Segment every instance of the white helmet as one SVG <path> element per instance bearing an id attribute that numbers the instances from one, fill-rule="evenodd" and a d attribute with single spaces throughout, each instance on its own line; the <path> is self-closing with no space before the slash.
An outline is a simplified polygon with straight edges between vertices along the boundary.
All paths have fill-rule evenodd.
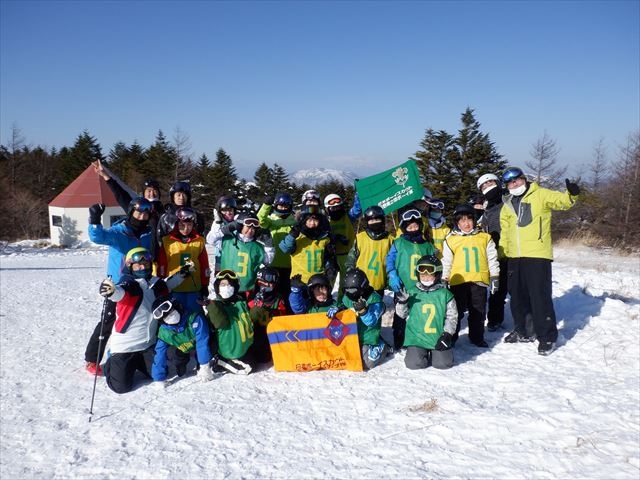
<path id="1" fill-rule="evenodd" d="M 477 182 L 477 187 L 481 192 L 481 186 L 488 181 L 492 181 L 492 180 L 496 182 L 496 184 L 499 184 L 500 182 L 499 178 L 494 174 L 490 173 L 480 176 Z"/>
<path id="2" fill-rule="evenodd" d="M 311 200 L 317 200 L 318 204 L 320 203 L 320 197 L 319 193 L 315 190 L 311 189 L 304 192 L 302 196 L 302 199 L 301 203 L 304 204 L 308 201 Z"/>
<path id="3" fill-rule="evenodd" d="M 339 195 L 333 193 L 328 195 L 324 198 L 324 207 L 326 208 L 339 206 L 343 204 L 343 200 L 342 199 Z"/>

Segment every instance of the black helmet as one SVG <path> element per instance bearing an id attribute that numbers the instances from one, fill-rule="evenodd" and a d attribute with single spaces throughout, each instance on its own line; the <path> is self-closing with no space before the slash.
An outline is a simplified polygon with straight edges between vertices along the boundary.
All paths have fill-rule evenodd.
<path id="1" fill-rule="evenodd" d="M 345 294 L 349 299 L 354 301 L 367 294 L 370 286 L 366 273 L 357 267 L 346 272 L 344 283 L 344 290 Z"/>
<path id="2" fill-rule="evenodd" d="M 313 289 L 319 286 L 325 286 L 329 291 L 329 296 L 331 291 L 332 287 L 326 274 L 322 273 L 318 273 L 311 276 L 308 281 L 307 286 L 310 298 L 313 298 Z"/>
<path id="3" fill-rule="evenodd" d="M 219 295 L 219 286 L 221 281 L 225 279 L 229 281 L 234 288 L 234 293 L 238 294 L 239 290 L 239 282 L 237 274 L 234 271 L 227 269 L 218 272 L 215 277 L 213 284 L 214 289 L 215 293 Z"/>
<path id="4" fill-rule="evenodd" d="M 425 255 L 420 258 L 416 264 L 415 274 L 416 272 L 416 278 L 419 278 L 419 274 L 427 273 L 435 276 L 438 283 L 442 275 L 443 269 L 441 260 L 435 255 L 431 254 L 432 255 Z"/>
<path id="5" fill-rule="evenodd" d="M 136 210 L 140 212 L 147 212 L 150 214 L 153 208 L 152 204 L 148 200 L 143 197 L 136 197 L 130 201 L 127 212 L 127 218 L 131 218 L 133 211 Z"/>
<path id="6" fill-rule="evenodd" d="M 268 266 L 264 266 L 258 270 L 256 276 L 256 280 L 261 282 L 277 284 L 279 280 L 279 273 L 277 269 L 273 267 Z"/>
<path id="7" fill-rule="evenodd" d="M 453 215 L 455 221 L 457 222 L 461 216 L 465 215 L 469 215 L 475 218 L 476 213 L 474 208 L 471 204 L 467 203 L 467 204 L 458 205 L 455 209 Z"/>
<path id="8" fill-rule="evenodd" d="M 253 227 L 257 230 L 259 227 L 259 221 L 256 215 L 252 212 L 242 212 L 238 214 L 235 220 L 238 231 L 242 230 L 242 226 L 249 226 Z"/>
<path id="9" fill-rule="evenodd" d="M 223 196 L 219 198 L 217 202 L 217 206 L 218 210 L 227 209 L 232 209 L 235 211 L 237 208 L 237 203 L 235 199 L 231 196 Z"/>
<path id="10" fill-rule="evenodd" d="M 161 295 L 154 300 L 152 306 L 152 313 L 153 317 L 157 320 L 164 320 L 171 311 L 174 310 L 181 314 L 185 312 L 179 300 L 170 295 Z"/>
<path id="11" fill-rule="evenodd" d="M 385 216 L 384 210 L 379 206 L 378 205 L 374 205 L 369 207 L 365 210 L 364 215 L 365 221 L 367 221 L 371 219 L 379 219 L 377 218 L 384 220 Z"/>
<path id="12" fill-rule="evenodd" d="M 171 186 L 169 193 L 171 201 L 174 203 L 174 194 L 177 192 L 184 192 L 187 197 L 187 204 L 190 204 L 191 200 L 191 188 L 189 183 L 184 181 L 178 181 Z"/>
<path id="13" fill-rule="evenodd" d="M 414 208 L 410 208 L 402 213 L 400 216 L 400 227 L 403 232 L 406 233 L 406 229 L 408 225 L 415 222 L 419 224 L 419 230 L 422 230 L 423 224 L 422 215 L 420 211 Z"/>
<path id="14" fill-rule="evenodd" d="M 144 181 L 143 185 L 143 189 L 149 188 L 153 188 L 157 190 L 159 194 L 161 192 L 160 185 L 158 181 L 154 179 L 148 179 Z"/>
<path id="15" fill-rule="evenodd" d="M 195 223 L 197 219 L 197 214 L 192 208 L 188 207 L 179 207 L 176 212 L 176 216 L 180 221 L 187 222 L 191 222 Z"/>

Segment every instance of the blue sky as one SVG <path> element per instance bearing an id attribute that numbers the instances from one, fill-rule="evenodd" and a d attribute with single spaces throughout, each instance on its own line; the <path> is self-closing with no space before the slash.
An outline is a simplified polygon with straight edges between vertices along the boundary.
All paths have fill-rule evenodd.
<path id="1" fill-rule="evenodd" d="M 289 172 L 313 166 L 350 170 L 363 176 L 389 168 L 416 152 L 427 128 L 457 132 L 461 113 L 470 106 L 499 151 L 510 163 L 523 166 L 530 157 L 531 146 L 546 132 L 560 147 L 559 162 L 571 165 L 573 173 L 592 160 L 594 146 L 602 137 L 612 160 L 629 134 L 640 129 L 640 1 L 460 1 L 456 2 L 400 1 L 217 2 L 197 1 L 0 1 L 0 142 L 6 145 L 14 123 L 32 146 L 57 147 L 70 146 L 84 129 L 97 138 L 105 154 L 119 141 L 150 146 L 160 128 L 171 141 L 178 129 L 189 136 L 194 159 L 205 153 L 213 159 L 218 148 L 225 148 L 242 176 L 250 178 L 260 162 L 282 165 Z"/>

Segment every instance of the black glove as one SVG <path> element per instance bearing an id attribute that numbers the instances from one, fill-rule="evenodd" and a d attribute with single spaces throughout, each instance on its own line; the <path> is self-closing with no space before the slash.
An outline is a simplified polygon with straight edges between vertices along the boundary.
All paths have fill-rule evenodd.
<path id="1" fill-rule="evenodd" d="M 232 235 L 234 231 L 238 230 L 237 229 L 237 225 L 235 221 L 228 222 L 230 223 L 225 224 L 221 227 L 221 231 L 223 235 Z"/>
<path id="2" fill-rule="evenodd" d="M 209 294 L 209 291 L 208 286 L 202 286 L 200 290 L 200 297 L 205 299 L 208 298 Z"/>
<path id="3" fill-rule="evenodd" d="M 353 307 L 355 311 L 359 314 L 363 314 L 366 312 L 367 308 L 367 304 L 365 299 L 361 297 L 361 298 L 357 300 L 353 303 Z"/>
<path id="4" fill-rule="evenodd" d="M 95 225 L 101 223 L 101 217 L 105 210 L 105 205 L 100 203 L 92 205 L 89 209 L 89 223 Z"/>
<path id="5" fill-rule="evenodd" d="M 569 194 L 573 196 L 576 196 L 580 194 L 580 188 L 577 184 L 572 182 L 567 178 L 565 181 L 566 187 Z"/>
<path id="6" fill-rule="evenodd" d="M 440 337 L 438 341 L 437 342 L 435 349 L 439 351 L 449 350 L 452 346 L 453 338 L 451 334 L 445 331 Z"/>
<path id="7" fill-rule="evenodd" d="M 342 245 L 346 245 L 348 244 L 348 240 L 346 236 L 340 234 L 336 234 L 334 237 L 336 242 L 340 242 Z"/>
<path id="8" fill-rule="evenodd" d="M 270 205 L 271 207 L 275 199 L 274 195 L 266 195 L 263 200 L 263 204 Z"/>
<path id="9" fill-rule="evenodd" d="M 301 234 L 300 227 L 296 224 L 292 226 L 289 232 L 289 236 L 290 234 L 294 239 L 298 237 Z"/>
<path id="10" fill-rule="evenodd" d="M 298 292 L 306 288 L 306 284 L 301 280 L 301 276 L 302 275 L 298 274 L 291 278 L 290 284 L 292 291 L 298 291 Z M 298 290 L 293 290 L 296 289 Z"/>
<path id="11" fill-rule="evenodd" d="M 99 291 L 100 295 L 106 298 L 110 297 L 115 291 L 115 287 L 114 282 L 110 279 L 112 278 L 108 278 L 101 282 L 101 283 L 99 287 Z"/>
<path id="12" fill-rule="evenodd" d="M 179 273 L 184 277 L 188 276 L 191 272 L 195 271 L 195 265 L 193 261 L 189 260 L 187 260 L 184 265 L 180 268 Z"/>

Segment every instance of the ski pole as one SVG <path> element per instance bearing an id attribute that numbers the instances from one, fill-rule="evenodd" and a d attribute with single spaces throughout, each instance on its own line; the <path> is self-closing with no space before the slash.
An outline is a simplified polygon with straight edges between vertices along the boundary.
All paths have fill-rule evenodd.
<path id="1" fill-rule="evenodd" d="M 93 413 L 93 409 L 98 373 L 99 365 L 101 358 L 102 342 L 104 337 L 103 332 L 104 322 L 104 318 L 108 299 L 109 298 L 105 297 L 103 304 L 101 316 L 101 321 L 99 338 L 98 351 L 96 361 L 96 368 L 95 370 L 93 388 L 91 401 L 89 422 L 91 422 Z M 111 276 L 108 277 L 111 278 Z"/>

